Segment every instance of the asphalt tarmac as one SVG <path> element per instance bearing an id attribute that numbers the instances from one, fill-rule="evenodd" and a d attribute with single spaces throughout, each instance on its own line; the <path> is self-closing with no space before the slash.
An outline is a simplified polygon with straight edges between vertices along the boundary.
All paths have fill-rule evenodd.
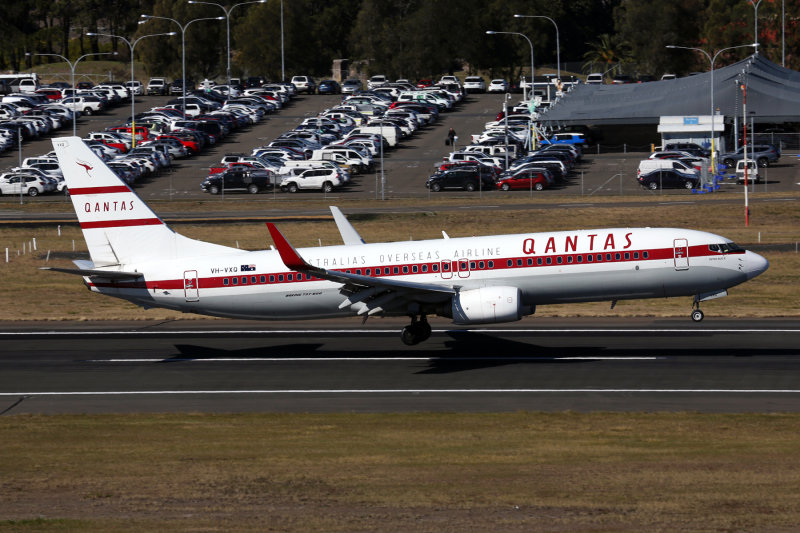
<path id="1" fill-rule="evenodd" d="M 454 329 L 445 321 L 433 323 L 434 335 L 426 343 L 410 348 L 399 341 L 400 320 L 374 320 L 363 326 L 356 320 L 303 323 L 260 323 L 220 321 L 99 324 L 4 324 L 0 331 L 4 353 L 0 357 L 0 413 L 254 412 L 442 412 L 565 411 L 798 412 L 800 406 L 800 325 L 797 321 L 708 319 L 698 325 L 686 319 L 650 320 L 532 319 L 515 324 L 469 331 Z"/>

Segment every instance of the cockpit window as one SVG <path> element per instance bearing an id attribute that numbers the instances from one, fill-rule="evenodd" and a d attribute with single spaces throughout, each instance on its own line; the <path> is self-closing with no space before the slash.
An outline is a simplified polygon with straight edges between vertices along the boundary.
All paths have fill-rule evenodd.
<path id="1" fill-rule="evenodd" d="M 728 243 L 714 244 L 709 245 L 709 248 L 711 251 L 725 254 L 734 253 L 740 253 L 744 251 L 743 249 L 736 244 L 732 242 L 726 242 Z"/>

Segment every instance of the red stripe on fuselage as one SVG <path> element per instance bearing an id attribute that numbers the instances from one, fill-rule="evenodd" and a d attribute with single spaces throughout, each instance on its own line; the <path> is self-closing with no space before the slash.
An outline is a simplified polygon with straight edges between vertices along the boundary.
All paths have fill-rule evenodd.
<path id="1" fill-rule="evenodd" d="M 70 196 L 93 194 L 122 193 L 133 192 L 126 185 L 118 185 L 116 186 L 94 187 L 70 188 L 69 192 Z"/>
<path id="2" fill-rule="evenodd" d="M 377 267 L 363 267 L 344 269 L 333 269 L 351 273 L 362 274 L 377 278 L 441 275 L 449 276 L 441 281 L 458 280 L 461 269 L 459 263 L 467 262 L 469 274 L 473 273 L 537 268 L 556 267 L 564 269 L 572 267 L 639 262 L 668 261 L 674 258 L 674 248 L 657 249 L 616 252 L 590 252 L 571 254 L 561 254 L 496 258 L 473 258 L 445 259 L 441 261 L 388 265 Z M 300 282 L 323 281 L 315 276 L 288 270 L 274 273 L 235 272 L 226 275 L 198 278 L 199 289 L 246 287 L 250 286 L 294 284 Z M 710 251 L 707 245 L 696 245 L 689 247 L 689 260 L 707 256 L 717 256 L 743 254 L 744 250 L 724 254 Z M 145 286 L 149 289 L 179 290 L 183 288 L 184 279 L 147 281 Z M 142 288 L 142 282 L 105 282 L 91 284 L 97 287 L 130 288 Z M 449 263 L 452 269 L 445 271 L 441 270 L 442 263 Z M 590 254 L 593 261 L 587 260 Z M 423 264 L 427 270 L 422 271 Z M 244 277 L 246 282 L 242 283 Z"/>
<path id="3" fill-rule="evenodd" d="M 81 229 L 94 229 L 101 228 L 124 227 L 141 226 L 158 225 L 162 225 L 163 223 L 159 218 L 150 218 L 148 219 L 130 219 L 108 220 L 102 221 L 82 222 L 80 223 Z"/>

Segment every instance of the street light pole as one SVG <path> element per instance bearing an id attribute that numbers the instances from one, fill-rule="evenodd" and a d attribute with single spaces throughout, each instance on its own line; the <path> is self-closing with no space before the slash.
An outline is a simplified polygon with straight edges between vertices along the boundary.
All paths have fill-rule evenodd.
<path id="1" fill-rule="evenodd" d="M 524 38 L 528 43 L 530 48 L 531 60 L 531 81 L 530 85 L 531 93 L 531 98 L 533 98 L 533 91 L 534 69 L 534 53 L 532 43 L 528 37 L 522 33 L 516 32 L 494 31 L 489 30 L 489 31 L 484 32 L 488 35 L 507 34 L 520 36 Z M 523 98 L 527 100 L 526 94 L 524 92 Z"/>
<path id="2" fill-rule="evenodd" d="M 556 32 L 556 41 L 557 63 L 557 77 L 560 83 L 561 78 L 560 65 L 560 53 L 559 32 L 557 23 L 551 18 L 546 16 L 538 15 L 529 15 L 515 14 L 514 17 L 517 18 L 541 18 L 549 20 L 554 25 Z"/>
<path id="3" fill-rule="evenodd" d="M 223 10 L 225 14 L 227 35 L 227 82 L 230 87 L 231 83 L 231 53 L 230 30 L 230 14 L 234 8 L 245 4 L 266 3 L 268 0 L 256 0 L 238 3 L 228 8 L 218 3 L 198 0 L 188 0 L 188 4 L 205 4 L 217 6 Z"/>
<path id="4" fill-rule="evenodd" d="M 51 53 L 26 53 L 27 56 L 51 56 L 58 57 L 69 64 L 71 71 L 71 84 L 73 91 L 73 98 L 75 98 L 75 70 L 79 62 L 86 57 L 98 55 L 116 55 L 116 52 L 106 52 L 104 53 L 90 53 L 79 57 L 74 63 L 64 56 L 59 54 Z M 76 121 L 77 109 L 72 109 L 73 121 L 73 136 L 76 136 Z"/>
<path id="5" fill-rule="evenodd" d="M 754 10 L 754 37 L 755 53 L 758 54 L 758 48 L 759 44 L 758 39 L 758 7 L 762 0 L 749 0 L 749 3 L 753 6 Z"/>
<path id="6" fill-rule="evenodd" d="M 714 64 L 717 57 L 723 52 L 734 49 L 749 47 L 757 47 L 757 43 L 729 47 L 718 50 L 712 57 L 708 52 L 703 49 L 694 47 L 688 47 L 672 45 L 667 45 L 666 48 L 673 49 L 680 49 L 696 51 L 700 52 L 706 56 L 710 63 L 710 95 L 711 117 L 710 135 L 711 147 L 711 160 L 712 176 L 716 176 L 717 170 L 715 162 L 715 154 L 714 131 L 715 119 L 714 96 Z"/>
<path id="7" fill-rule="evenodd" d="M 152 34 L 141 36 L 133 41 L 130 41 L 124 37 L 118 35 L 101 33 L 89 32 L 86 36 L 103 36 L 120 39 L 129 46 L 131 55 L 131 82 L 133 82 L 135 78 L 134 71 L 134 50 L 137 43 L 141 40 L 148 37 L 165 36 L 172 36 L 176 35 L 176 32 Z M 135 119 L 135 97 L 133 89 L 133 85 L 132 84 L 130 89 L 131 95 L 131 131 L 132 149 L 136 144 Z"/>
<path id="8" fill-rule="evenodd" d="M 206 20 L 222 20 L 227 17 L 213 17 L 193 19 L 182 25 L 181 23 L 174 19 L 167 17 L 142 14 L 140 17 L 145 20 L 138 21 L 140 25 L 152 19 L 160 19 L 172 21 L 181 29 L 182 42 L 182 113 L 184 120 L 186 117 L 185 107 L 186 85 L 185 62 L 185 32 L 189 25 L 195 22 Z"/>

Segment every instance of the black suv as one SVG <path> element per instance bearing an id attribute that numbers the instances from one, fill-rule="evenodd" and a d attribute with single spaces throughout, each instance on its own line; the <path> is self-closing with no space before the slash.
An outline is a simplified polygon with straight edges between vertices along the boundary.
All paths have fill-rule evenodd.
<path id="1" fill-rule="evenodd" d="M 437 173 L 429 177 L 425 186 L 435 193 L 445 189 L 457 189 L 469 191 L 474 191 L 479 189 L 486 190 L 493 190 L 496 186 L 492 173 L 490 169 L 484 170 L 479 166 L 452 169 Z"/>
<path id="2" fill-rule="evenodd" d="M 693 189 L 699 187 L 699 178 L 682 173 L 672 169 L 661 169 L 645 174 L 640 175 L 637 179 L 641 186 L 652 190 L 656 190 L 660 188 L 678 188 Z"/>
<path id="3" fill-rule="evenodd" d="M 705 148 L 695 143 L 678 142 L 676 143 L 667 143 L 664 147 L 664 151 L 681 151 L 689 153 L 698 157 L 702 157 L 706 158 L 710 157 L 710 149 Z"/>
<path id="4" fill-rule="evenodd" d="M 201 184 L 201 189 L 205 192 L 212 194 L 218 194 L 223 191 L 244 191 L 255 194 L 261 191 L 271 190 L 273 186 L 272 172 L 263 170 L 230 169 L 221 173 L 209 175 Z"/>

